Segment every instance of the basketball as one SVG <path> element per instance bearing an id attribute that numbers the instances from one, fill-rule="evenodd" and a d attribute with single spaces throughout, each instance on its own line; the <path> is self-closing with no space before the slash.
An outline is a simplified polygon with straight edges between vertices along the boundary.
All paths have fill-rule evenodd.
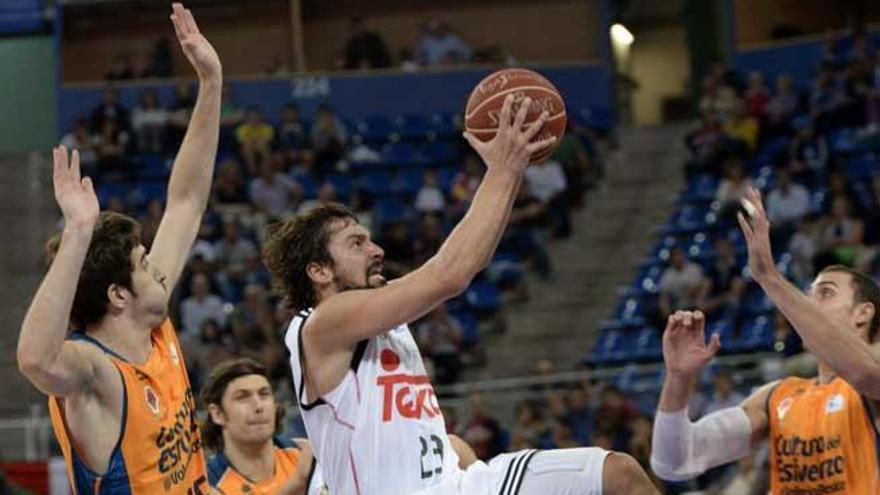
<path id="1" fill-rule="evenodd" d="M 485 78 L 472 91 L 466 105 L 465 116 L 465 129 L 483 142 L 491 140 L 497 132 L 500 114 L 505 98 L 508 94 L 513 94 L 515 98 L 512 110 L 512 115 L 516 114 L 520 104 L 526 97 L 530 97 L 532 102 L 525 120 L 525 127 L 537 120 L 543 111 L 548 111 L 548 119 L 539 133 L 534 137 L 533 142 L 551 136 L 558 138 L 553 146 L 533 155 L 530 159 L 530 163 L 537 163 L 545 160 L 551 156 L 560 143 L 566 127 L 566 113 L 564 101 L 556 87 L 541 74 L 527 69 L 513 68 L 496 71 Z"/>

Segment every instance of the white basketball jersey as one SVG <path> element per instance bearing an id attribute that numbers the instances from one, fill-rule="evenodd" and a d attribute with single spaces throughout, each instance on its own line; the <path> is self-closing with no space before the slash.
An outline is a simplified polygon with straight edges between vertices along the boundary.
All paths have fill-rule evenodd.
<path id="1" fill-rule="evenodd" d="M 312 310 L 300 311 L 292 320 L 284 339 L 289 350 L 293 381 L 307 433 L 331 493 L 359 495 L 407 495 L 459 476 L 458 459 L 447 437 L 444 420 L 415 342 L 407 326 L 402 325 L 379 336 L 360 342 L 354 355 L 349 372 L 333 391 L 308 403 L 304 385 L 303 366 L 310 356 L 304 356 L 301 331 Z"/>

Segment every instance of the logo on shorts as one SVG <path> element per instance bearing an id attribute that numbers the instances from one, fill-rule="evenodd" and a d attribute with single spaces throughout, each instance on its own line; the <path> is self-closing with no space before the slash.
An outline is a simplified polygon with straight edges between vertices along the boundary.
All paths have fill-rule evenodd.
<path id="1" fill-rule="evenodd" d="M 789 397 L 780 402 L 777 408 L 777 415 L 779 420 L 782 421 L 789 410 L 793 402 L 793 398 Z"/>
<path id="2" fill-rule="evenodd" d="M 150 386 L 148 385 L 144 386 L 145 397 L 147 405 L 154 415 L 158 415 L 160 411 L 160 406 L 158 397 Z"/>

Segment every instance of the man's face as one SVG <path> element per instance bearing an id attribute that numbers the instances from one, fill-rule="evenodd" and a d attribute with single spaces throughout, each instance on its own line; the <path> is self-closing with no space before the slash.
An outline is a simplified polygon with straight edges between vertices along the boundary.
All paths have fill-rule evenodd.
<path id="1" fill-rule="evenodd" d="M 854 302 L 855 293 L 852 283 L 852 278 L 850 274 L 843 272 L 832 272 L 819 273 L 810 288 L 808 295 L 820 305 L 825 312 L 834 318 L 851 323 L 852 331 L 858 332 L 863 340 L 867 341 L 867 325 L 863 324 L 870 321 L 870 317 L 865 315 L 863 311 L 858 311 L 861 305 Z M 860 325 L 863 330 L 859 330 Z"/>
<path id="2" fill-rule="evenodd" d="M 150 328 L 160 325 L 167 315 L 168 289 L 165 284 L 166 276 L 150 263 L 149 256 L 145 247 L 141 245 L 132 250 L 131 256 L 133 269 L 132 274 L 132 286 L 133 290 L 132 301 L 132 306 L 138 318 L 142 317 L 150 320 Z"/>
<path id="3" fill-rule="evenodd" d="M 332 268 L 333 282 L 338 292 L 354 289 L 374 288 L 384 286 L 387 282 L 382 273 L 383 268 L 384 252 L 381 247 L 372 242 L 370 232 L 363 226 L 352 219 L 340 219 L 333 222 L 330 228 L 331 234 L 328 249 L 334 264 Z"/>
<path id="4" fill-rule="evenodd" d="M 255 444 L 270 441 L 275 432 L 275 424 L 277 407 L 272 389 L 267 379 L 263 375 L 254 374 L 240 377 L 230 382 L 223 394 L 220 408 L 211 407 L 212 420 L 224 429 L 224 440 L 245 444 Z"/>

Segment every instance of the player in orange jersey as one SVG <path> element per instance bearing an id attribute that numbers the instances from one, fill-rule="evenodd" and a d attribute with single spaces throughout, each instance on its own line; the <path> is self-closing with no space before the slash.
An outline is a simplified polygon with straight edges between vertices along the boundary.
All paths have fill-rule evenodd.
<path id="1" fill-rule="evenodd" d="M 209 198 L 218 139 L 222 80 L 222 65 L 213 47 L 201 34 L 190 11 L 175 3 L 171 17 L 181 48 L 199 77 L 199 93 L 187 133 L 176 158 L 168 187 L 167 207 L 149 253 L 141 243 L 138 223 L 134 219 L 114 213 L 101 213 L 91 180 L 80 176 L 79 155 L 62 147 L 54 149 L 54 194 L 64 216 L 64 230 L 49 243 L 51 265 L 33 300 L 22 325 L 17 354 L 18 367 L 37 388 L 48 395 L 53 425 L 66 461 L 72 490 L 79 495 L 98 493 L 129 494 L 199 494 L 208 493 L 207 475 L 192 393 L 176 334 L 167 316 L 167 304 L 196 236 Z"/>
<path id="2" fill-rule="evenodd" d="M 206 448 L 215 451 L 208 461 L 208 471 L 210 486 L 223 495 L 318 495 L 324 487 L 309 445 L 305 440 L 284 438 L 277 434 L 284 411 L 276 404 L 266 368 L 251 359 L 233 359 L 218 364 L 211 372 L 202 392 L 202 399 L 210 413 L 203 426 L 203 436 Z"/>
<path id="3" fill-rule="evenodd" d="M 739 406 L 721 410 L 692 424 L 687 417 L 689 385 L 721 346 L 717 335 L 705 344 L 703 315 L 699 312 L 678 312 L 669 318 L 663 342 L 667 373 L 655 420 L 651 464 L 657 475 L 668 480 L 688 480 L 711 468 L 745 457 L 754 444 L 770 440 L 770 486 L 772 495 L 819 494 L 880 494 L 880 468 L 877 413 L 880 396 L 880 354 L 874 346 L 880 326 L 880 289 L 868 276 L 844 266 L 831 266 L 818 273 L 807 295 L 785 280 L 777 270 L 771 254 L 768 220 L 758 191 L 750 189 L 743 204 L 751 219 L 740 213 L 738 219 L 748 244 L 749 266 L 753 276 L 792 325 L 819 362 L 819 376 L 814 379 L 788 378 L 761 386 Z"/>

